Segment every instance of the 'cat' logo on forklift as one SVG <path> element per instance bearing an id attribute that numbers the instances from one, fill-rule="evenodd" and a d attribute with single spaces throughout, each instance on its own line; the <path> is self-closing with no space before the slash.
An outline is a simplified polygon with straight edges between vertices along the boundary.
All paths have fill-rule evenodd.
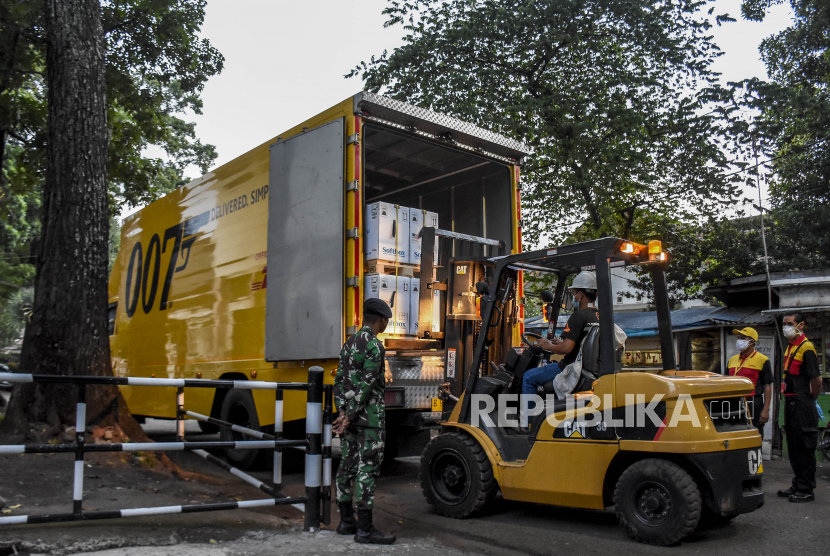
<path id="1" fill-rule="evenodd" d="M 585 425 L 584 423 L 577 421 L 565 421 L 563 424 L 563 430 L 565 437 L 570 438 L 586 438 Z"/>
<path id="2" fill-rule="evenodd" d="M 462 275 L 466 274 L 467 272 L 467 266 L 465 265 L 463 266 L 457 266 L 457 274 Z"/>
<path id="3" fill-rule="evenodd" d="M 758 474 L 763 472 L 762 459 L 762 454 L 760 448 L 758 451 L 750 450 L 748 453 L 749 475 L 753 475 Z"/>

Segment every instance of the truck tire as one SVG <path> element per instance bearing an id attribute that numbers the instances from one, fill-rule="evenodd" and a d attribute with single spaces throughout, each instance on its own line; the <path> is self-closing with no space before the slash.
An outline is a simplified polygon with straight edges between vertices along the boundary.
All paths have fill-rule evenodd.
<path id="1" fill-rule="evenodd" d="M 497 490 L 497 483 L 493 475 L 491 464 L 483 449 L 476 440 L 466 433 L 453 432 L 441 434 L 428 443 L 421 458 L 421 486 L 426 499 L 438 514 L 453 518 L 464 518 L 484 507 L 495 495 Z"/>
<path id="2" fill-rule="evenodd" d="M 202 421 L 197 421 L 198 426 L 200 430 L 203 434 L 215 434 L 220 432 L 220 427 L 216 425 Z"/>
<path id="3" fill-rule="evenodd" d="M 250 391 L 232 389 L 228 392 L 223 401 L 220 414 L 220 420 L 259 431 L 260 427 L 253 397 Z M 259 450 L 240 450 L 225 448 L 226 458 L 231 465 L 243 470 L 251 468 L 257 460 L 259 455 Z M 225 427 L 221 427 L 220 434 L 220 440 L 227 441 L 256 440 L 256 439 L 231 430 Z"/>
<path id="4" fill-rule="evenodd" d="M 693 532 L 697 526 L 700 519 L 702 507 L 700 491 L 694 480 L 684 469 L 672 462 L 660 459 L 647 459 L 636 462 L 624 471 L 617 482 L 614 494 L 614 502 L 616 513 L 620 523 L 631 538 L 639 542 L 667 546 L 678 542 Z"/>

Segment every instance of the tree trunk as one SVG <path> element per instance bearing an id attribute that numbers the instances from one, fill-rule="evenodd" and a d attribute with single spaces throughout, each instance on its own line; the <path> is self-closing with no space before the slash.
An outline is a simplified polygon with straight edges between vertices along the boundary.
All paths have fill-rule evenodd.
<path id="1" fill-rule="evenodd" d="M 43 199 L 42 230 L 36 268 L 34 314 L 26 328 L 21 358 L 21 372 L 54 375 L 112 375 L 107 322 L 108 288 L 108 225 L 107 160 L 108 138 L 105 90 L 105 49 L 99 0 L 46 0 L 45 5 L 48 99 L 48 145 Z M 33 437 L 32 424 L 46 423 L 37 436 L 57 434 L 64 425 L 74 425 L 79 386 L 74 385 L 21 384 L 15 387 L 3 425 L 4 432 Z M 128 436 L 143 436 L 141 429 L 130 416 L 117 387 L 89 386 L 87 390 L 88 415 L 91 422 L 108 415 L 100 424 L 112 424 L 120 417 Z"/>

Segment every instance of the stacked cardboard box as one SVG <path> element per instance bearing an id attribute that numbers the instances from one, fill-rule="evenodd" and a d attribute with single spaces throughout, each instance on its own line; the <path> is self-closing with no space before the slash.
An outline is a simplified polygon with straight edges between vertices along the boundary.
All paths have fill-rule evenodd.
<path id="1" fill-rule="evenodd" d="M 365 298 L 379 298 L 385 301 L 391 308 L 393 316 L 385 333 L 400 335 L 410 335 L 411 293 L 411 279 L 407 277 L 381 274 L 365 275 Z"/>
<path id="2" fill-rule="evenodd" d="M 424 225 L 438 228 L 438 215 L 432 212 L 393 205 L 389 203 L 378 202 L 366 206 L 364 219 L 365 241 L 365 254 L 368 268 L 377 273 L 365 275 L 365 298 L 378 297 L 389 303 L 393 311 L 393 318 L 386 333 L 415 336 L 418 332 L 417 327 L 420 305 L 419 299 L 420 279 L 410 277 L 421 263 L 421 239 L 417 236 Z M 433 331 L 440 331 L 440 290 L 433 293 Z M 397 274 L 390 273 L 388 265 L 382 272 L 383 265 L 373 261 L 388 261 L 398 270 Z M 435 238 L 433 264 L 438 265 L 438 238 Z"/>

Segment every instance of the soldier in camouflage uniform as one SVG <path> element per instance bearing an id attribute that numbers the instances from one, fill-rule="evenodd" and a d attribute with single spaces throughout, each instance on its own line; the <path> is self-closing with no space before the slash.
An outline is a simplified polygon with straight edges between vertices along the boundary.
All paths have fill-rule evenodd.
<path id="1" fill-rule="evenodd" d="M 385 330 L 392 315 L 391 308 L 381 299 L 368 299 L 364 304 L 364 318 L 363 327 L 346 341 L 341 351 L 340 361 L 334 383 L 334 400 L 339 415 L 332 426 L 332 431 L 341 435 L 342 458 L 336 477 L 337 499 L 342 519 L 336 531 L 340 534 L 354 534 L 354 540 L 359 543 L 392 544 L 395 540 L 395 535 L 384 535 L 372 525 L 372 513 L 375 485 L 383 457 L 385 434 L 385 350 L 383 344 L 376 336 Z M 352 508 L 353 500 L 357 502 L 358 520 L 355 520 Z"/>

